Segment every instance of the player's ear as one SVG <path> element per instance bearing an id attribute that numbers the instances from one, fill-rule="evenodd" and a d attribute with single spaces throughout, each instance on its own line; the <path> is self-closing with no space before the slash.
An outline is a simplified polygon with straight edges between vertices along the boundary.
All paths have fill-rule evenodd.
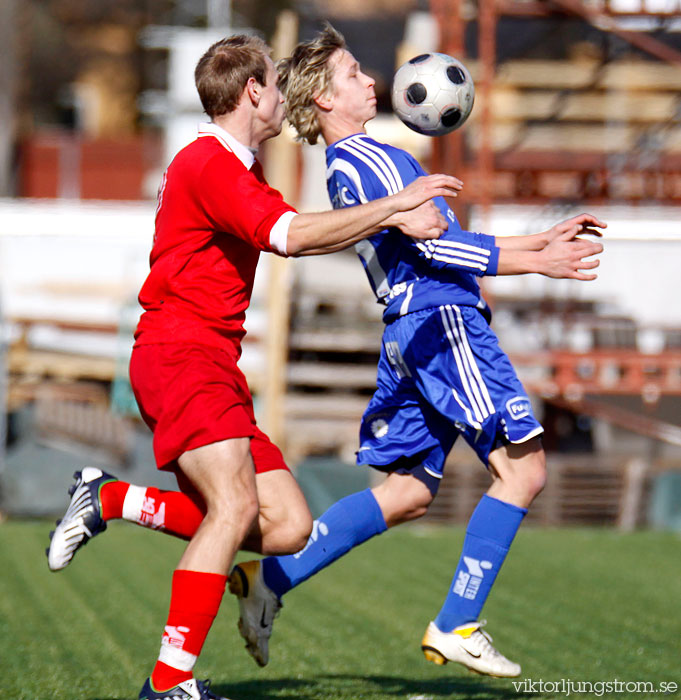
<path id="1" fill-rule="evenodd" d="M 327 92 L 320 93 L 314 96 L 313 100 L 317 107 L 324 111 L 328 111 L 332 108 L 333 104 L 333 97 L 330 92 L 326 91 Z"/>
<path id="2" fill-rule="evenodd" d="M 261 91 L 262 87 L 254 77 L 250 77 L 248 80 L 244 90 L 251 102 L 254 107 L 257 107 L 260 101 Z"/>

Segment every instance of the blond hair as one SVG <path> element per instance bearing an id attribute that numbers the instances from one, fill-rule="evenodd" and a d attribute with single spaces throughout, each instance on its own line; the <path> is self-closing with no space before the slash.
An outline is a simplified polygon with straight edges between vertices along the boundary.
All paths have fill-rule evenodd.
<path id="1" fill-rule="evenodd" d="M 195 82 L 200 99 L 206 113 L 211 118 L 231 112 L 236 108 L 249 78 L 253 77 L 258 83 L 264 86 L 266 82 L 267 65 L 266 58 L 271 52 L 266 43 L 258 37 L 247 35 L 235 35 L 214 43 L 199 60 L 195 70 Z"/>
<path id="2" fill-rule="evenodd" d="M 332 88 L 332 73 L 329 62 L 335 52 L 346 47 L 345 38 L 328 23 L 314 40 L 298 44 L 290 57 L 278 62 L 277 67 L 279 74 L 279 87 L 286 98 L 286 112 L 288 120 L 296 130 L 300 139 L 312 144 L 316 143 L 321 131 L 314 99 L 328 93 Z"/>

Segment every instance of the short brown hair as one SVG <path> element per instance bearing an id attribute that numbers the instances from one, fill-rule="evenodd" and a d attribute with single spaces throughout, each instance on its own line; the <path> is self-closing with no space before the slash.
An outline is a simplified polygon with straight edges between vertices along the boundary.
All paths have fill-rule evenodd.
<path id="1" fill-rule="evenodd" d="M 260 37 L 245 35 L 234 35 L 214 43 L 199 60 L 195 70 L 195 82 L 200 99 L 206 114 L 212 118 L 231 112 L 236 108 L 249 78 L 253 77 L 260 84 L 264 86 L 266 82 L 267 65 L 265 57 L 270 55 L 270 49 Z"/>
<path id="2" fill-rule="evenodd" d="M 298 44 L 290 57 L 278 62 L 277 67 L 279 74 L 279 86 L 286 99 L 286 111 L 288 120 L 295 128 L 300 139 L 306 140 L 311 144 L 315 144 L 321 131 L 317 115 L 314 99 L 328 92 L 332 86 L 332 76 L 330 66 L 330 59 L 335 52 L 346 47 L 345 38 L 328 23 L 314 40 Z"/>

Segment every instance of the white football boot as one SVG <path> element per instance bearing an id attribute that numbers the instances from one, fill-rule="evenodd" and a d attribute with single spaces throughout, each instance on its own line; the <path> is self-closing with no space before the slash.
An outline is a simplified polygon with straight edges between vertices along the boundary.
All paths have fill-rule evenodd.
<path id="1" fill-rule="evenodd" d="M 49 569 L 56 572 L 66 567 L 71 561 L 77 551 L 95 536 L 106 530 L 107 524 L 101 517 L 101 508 L 99 493 L 101 485 L 118 479 L 95 467 L 86 467 L 81 471 L 74 472 L 74 483 L 69 489 L 71 500 L 63 518 L 58 521 L 55 531 L 50 533 L 50 545 L 46 551 Z"/>
<path id="2" fill-rule="evenodd" d="M 217 695 L 209 690 L 210 680 L 200 681 L 194 678 L 183 682 L 166 691 L 155 691 L 152 686 L 150 678 L 148 678 L 138 696 L 138 700 L 229 700 L 228 698 Z"/>
<path id="3" fill-rule="evenodd" d="M 477 621 L 462 625 L 447 633 L 441 632 L 434 622 L 430 622 L 422 641 L 421 647 L 426 659 L 439 665 L 443 665 L 450 661 L 459 663 L 471 670 L 481 674 L 498 677 L 518 677 L 521 673 L 521 667 L 503 656 L 492 644 L 492 638 L 480 628 L 486 623 Z"/>
<path id="4" fill-rule="evenodd" d="M 231 572 L 228 585 L 229 591 L 239 599 L 239 605 L 240 617 L 238 623 L 239 632 L 246 642 L 246 648 L 248 652 L 260 666 L 265 666 L 269 659 L 268 645 L 272 630 L 273 622 L 283 605 L 279 599 L 264 582 L 260 561 L 250 561 L 237 564 Z"/>

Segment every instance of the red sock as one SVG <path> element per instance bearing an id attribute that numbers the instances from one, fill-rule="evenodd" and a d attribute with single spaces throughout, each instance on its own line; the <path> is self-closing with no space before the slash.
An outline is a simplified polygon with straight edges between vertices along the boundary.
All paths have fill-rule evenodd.
<path id="1" fill-rule="evenodd" d="M 155 690 L 160 691 L 169 689 L 193 677 L 193 668 L 218 610 L 224 593 L 227 577 L 223 575 L 185 570 L 176 570 L 173 576 L 170 609 L 167 623 L 163 634 L 160 654 L 151 676 L 151 682 Z"/>
<path id="2" fill-rule="evenodd" d="M 193 536 L 204 518 L 205 512 L 200 504 L 185 493 L 173 491 L 163 491 L 153 487 L 142 487 L 115 480 L 102 486 L 100 493 L 103 520 L 122 518 L 149 528 L 162 530 L 168 533 L 188 540 Z"/>
<path id="3" fill-rule="evenodd" d="M 104 484 L 100 489 L 101 517 L 106 521 L 122 517 L 122 510 L 125 497 L 128 490 L 129 484 L 122 481 L 116 480 Z"/>

